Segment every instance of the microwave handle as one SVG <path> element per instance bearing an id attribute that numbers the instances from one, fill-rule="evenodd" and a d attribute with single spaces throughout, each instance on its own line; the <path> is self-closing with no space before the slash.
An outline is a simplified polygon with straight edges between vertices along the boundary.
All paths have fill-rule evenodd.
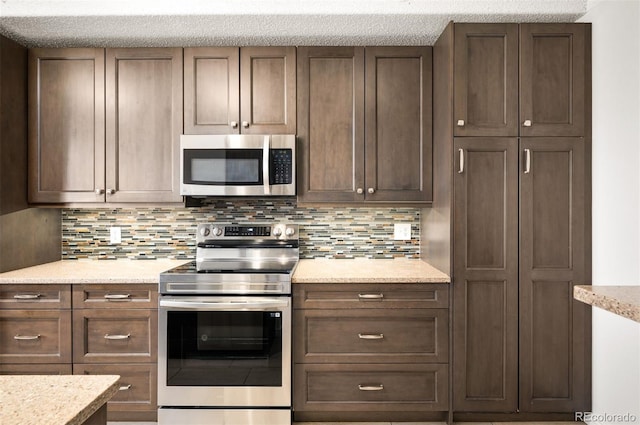
<path id="1" fill-rule="evenodd" d="M 263 143 L 263 175 L 264 195 L 270 195 L 270 164 L 269 160 L 270 156 L 270 145 L 271 139 L 270 135 L 265 135 Z"/>

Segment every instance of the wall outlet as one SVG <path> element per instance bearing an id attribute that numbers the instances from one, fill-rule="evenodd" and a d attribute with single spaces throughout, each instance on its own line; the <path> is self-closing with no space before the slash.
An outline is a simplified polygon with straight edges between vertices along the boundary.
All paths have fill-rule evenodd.
<path id="1" fill-rule="evenodd" d="M 409 223 L 394 223 L 394 240 L 411 240 L 411 224 Z"/>
<path id="2" fill-rule="evenodd" d="M 121 242 L 121 228 L 119 227 L 111 227 L 110 230 L 110 243 L 113 244 L 120 244 Z"/>

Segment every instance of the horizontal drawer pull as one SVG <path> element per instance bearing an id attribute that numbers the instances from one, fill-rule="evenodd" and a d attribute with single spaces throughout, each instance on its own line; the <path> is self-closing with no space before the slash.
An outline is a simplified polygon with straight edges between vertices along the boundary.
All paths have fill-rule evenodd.
<path id="1" fill-rule="evenodd" d="M 120 340 L 129 339 L 131 335 L 132 334 L 120 335 L 115 335 L 105 334 L 104 339 L 113 340 Z"/>
<path id="2" fill-rule="evenodd" d="M 23 300 L 29 300 L 38 299 L 43 295 L 39 294 L 17 294 L 13 296 L 14 299 Z"/>
<path id="3" fill-rule="evenodd" d="M 130 390 L 132 386 L 131 384 L 126 384 L 128 385 L 124 385 L 119 387 L 119 391 L 125 391 Z"/>
<path id="4" fill-rule="evenodd" d="M 361 299 L 383 299 L 384 297 L 385 296 L 381 293 L 377 294 L 358 294 L 358 298 Z"/>
<path id="5" fill-rule="evenodd" d="M 125 301 L 130 299 L 131 295 L 129 294 L 108 294 L 104 295 L 104 298 L 110 301 Z"/>
<path id="6" fill-rule="evenodd" d="M 15 335 L 14 338 L 16 340 L 36 340 L 40 338 L 42 336 L 39 334 L 37 335 Z"/>
<path id="7" fill-rule="evenodd" d="M 361 384 L 357 386 L 360 391 L 382 391 L 384 388 L 385 387 L 381 384 L 373 385 L 365 385 Z"/>
<path id="8" fill-rule="evenodd" d="M 365 334 L 359 333 L 358 336 L 360 339 L 371 340 L 380 340 L 384 338 L 384 334 Z"/>

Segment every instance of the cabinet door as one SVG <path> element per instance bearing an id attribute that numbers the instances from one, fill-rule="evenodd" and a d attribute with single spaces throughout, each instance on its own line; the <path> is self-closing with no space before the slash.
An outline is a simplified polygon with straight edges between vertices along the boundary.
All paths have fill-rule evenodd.
<path id="1" fill-rule="evenodd" d="M 235 47 L 213 47 L 209 48 L 184 48 L 184 134 L 239 134 L 240 111 L 239 106 L 240 89 L 239 80 L 239 49 Z"/>
<path id="2" fill-rule="evenodd" d="M 107 111 L 106 116 L 106 185 L 108 202 L 179 202 L 183 199 L 179 194 L 179 137 L 182 132 L 182 48 L 157 48 L 153 49 L 107 49 L 106 74 Z"/>
<path id="3" fill-rule="evenodd" d="M 518 24 L 455 24 L 454 71 L 454 136 L 518 136 Z"/>
<path id="4" fill-rule="evenodd" d="M 457 412 L 516 412 L 518 405 L 518 166 L 518 143 L 516 138 L 456 138 L 454 144 L 456 155 L 454 185 L 454 212 L 453 357 L 453 406 Z"/>
<path id="5" fill-rule="evenodd" d="M 341 202 L 364 201 L 364 47 L 300 47 L 298 51 L 298 145 L 300 176 L 298 187 L 298 201 L 316 202 L 331 201 Z"/>
<path id="6" fill-rule="evenodd" d="M 105 134 L 104 123 L 104 49 L 29 49 L 29 202 L 37 203 L 90 202 L 104 202 L 104 165 Z"/>
<path id="7" fill-rule="evenodd" d="M 241 94 L 241 132 L 247 134 L 296 134 L 296 47 L 247 47 L 241 49 L 240 56 L 241 64 L 240 68 Z"/>
<path id="8" fill-rule="evenodd" d="M 585 70 L 588 58 L 585 47 L 585 40 L 588 27 L 583 24 L 521 24 L 520 29 L 520 136 L 583 136 L 585 132 L 584 126 L 585 108 Z"/>
<path id="9" fill-rule="evenodd" d="M 585 204 L 585 141 L 580 138 L 522 138 L 523 170 L 521 174 L 520 215 L 520 410 L 528 412 L 571 412 L 588 409 L 588 402 L 585 398 L 585 364 L 590 348 L 588 329 L 589 307 L 573 299 L 573 285 L 583 283 L 585 264 Z"/>
<path id="10" fill-rule="evenodd" d="M 432 200 L 432 131 L 431 127 L 432 69 L 432 47 L 366 47 L 365 60 L 366 73 L 365 90 L 366 107 L 365 118 L 365 189 L 367 201 L 400 201 L 427 202 Z"/>

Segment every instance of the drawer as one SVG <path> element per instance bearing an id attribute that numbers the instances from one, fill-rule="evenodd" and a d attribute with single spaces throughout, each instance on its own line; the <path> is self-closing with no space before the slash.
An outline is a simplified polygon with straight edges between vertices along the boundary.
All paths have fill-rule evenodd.
<path id="1" fill-rule="evenodd" d="M 411 365 L 399 364 L 382 365 L 378 364 L 296 364 L 294 368 L 294 409 L 298 411 L 442 411 L 448 410 L 448 366 L 444 364 Z"/>
<path id="2" fill-rule="evenodd" d="M 102 363 L 121 362 L 133 363 L 155 362 L 157 358 L 157 310 L 113 309 L 73 310 L 74 327 L 73 332 L 73 355 L 74 363 Z"/>
<path id="3" fill-rule="evenodd" d="M 72 375 L 72 366 L 69 362 L 68 364 L 0 364 L 0 375 Z"/>
<path id="4" fill-rule="evenodd" d="M 155 421 L 157 406 L 157 373 L 156 364 L 74 364 L 73 369 L 75 375 L 120 375 L 119 385 L 120 389 L 108 403 L 107 414 L 109 421 Z"/>
<path id="5" fill-rule="evenodd" d="M 293 309 L 337 309 L 341 308 L 350 309 L 390 308 L 448 308 L 448 293 L 449 289 L 447 284 L 294 284 L 293 289 Z"/>
<path id="6" fill-rule="evenodd" d="M 30 309 L 71 309 L 71 289 L 70 285 L 22 285 L 4 284 L 0 286 L 0 310 L 9 309 L 17 309 L 21 310 Z"/>
<path id="7" fill-rule="evenodd" d="M 1 310 L 0 315 L 0 363 L 71 363 L 71 310 Z"/>
<path id="8" fill-rule="evenodd" d="M 385 362 L 398 363 L 448 363 L 448 309 L 370 309 L 368 310 L 298 310 L 294 312 L 294 358 L 297 363 L 381 363 Z"/>
<path id="9" fill-rule="evenodd" d="M 136 308 L 151 309 L 157 309 L 158 305 L 158 300 L 157 285 L 153 284 L 137 284 L 125 285 L 103 284 L 94 284 L 90 285 L 75 285 L 73 288 L 73 303 L 74 309 L 97 308 L 123 308 L 132 309 Z"/>

